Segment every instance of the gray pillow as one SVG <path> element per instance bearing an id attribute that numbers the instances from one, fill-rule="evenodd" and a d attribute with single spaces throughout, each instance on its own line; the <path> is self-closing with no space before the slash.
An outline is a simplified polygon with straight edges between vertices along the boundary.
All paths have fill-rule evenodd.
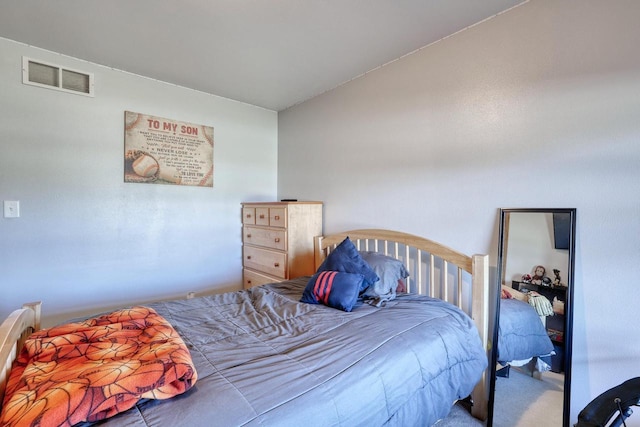
<path id="1" fill-rule="evenodd" d="M 381 279 L 369 286 L 362 294 L 364 298 L 375 298 L 383 296 L 390 297 L 389 299 L 395 298 L 398 285 L 398 281 L 406 278 L 410 275 L 405 266 L 401 261 L 381 253 L 369 251 L 360 251 L 361 257 L 372 269 L 378 276 Z"/>

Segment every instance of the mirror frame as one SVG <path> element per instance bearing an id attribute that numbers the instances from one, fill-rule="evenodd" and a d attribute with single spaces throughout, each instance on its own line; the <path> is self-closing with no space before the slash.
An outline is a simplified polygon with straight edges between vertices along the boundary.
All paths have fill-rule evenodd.
<path id="1" fill-rule="evenodd" d="M 565 316 L 564 357 L 565 361 L 564 374 L 563 418 L 562 423 L 563 427 L 570 427 L 570 406 L 571 384 L 572 352 L 573 318 L 573 305 L 575 265 L 576 208 L 501 208 L 500 213 L 498 258 L 496 266 L 497 288 L 496 286 L 494 325 L 491 354 L 489 401 L 487 427 L 493 426 L 495 390 L 497 355 L 497 349 L 500 303 L 501 287 L 505 259 L 504 248 L 504 241 L 506 229 L 506 220 L 511 213 L 566 213 L 570 215 L 570 230 L 568 256 L 569 263 L 567 274 L 567 292 L 565 304 Z"/>

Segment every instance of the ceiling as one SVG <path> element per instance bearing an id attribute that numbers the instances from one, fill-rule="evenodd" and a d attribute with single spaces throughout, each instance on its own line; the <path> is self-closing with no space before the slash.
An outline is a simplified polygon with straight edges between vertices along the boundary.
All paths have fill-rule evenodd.
<path id="1" fill-rule="evenodd" d="M 0 36 L 102 65 L 277 111 L 282 110 L 336 87 L 358 76 L 523 2 L 518 0 L 181 0 L 0 0 Z"/>

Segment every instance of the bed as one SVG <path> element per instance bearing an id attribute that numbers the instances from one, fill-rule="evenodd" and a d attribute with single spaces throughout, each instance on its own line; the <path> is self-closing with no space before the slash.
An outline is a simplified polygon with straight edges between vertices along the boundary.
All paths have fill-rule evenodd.
<path id="1" fill-rule="evenodd" d="M 517 366 L 533 376 L 540 378 L 541 373 L 550 369 L 549 358 L 554 351 L 553 344 L 543 324 L 544 316 L 539 313 L 529 301 L 529 296 L 513 289 L 503 287 L 502 297 L 500 303 L 500 313 L 498 331 L 498 363 L 504 367 L 497 372 L 498 376 L 508 377 L 510 366 Z M 532 298 L 545 298 L 542 296 L 532 296 Z"/>
<path id="2" fill-rule="evenodd" d="M 455 401 L 471 396 L 473 416 L 486 419 L 488 255 L 467 256 L 424 238 L 388 230 L 355 230 L 316 238 L 316 275 L 229 293 L 145 305 L 143 309 L 157 314 L 173 327 L 190 353 L 193 370 L 188 380 L 194 383 L 169 399 L 141 398 L 129 409 L 103 421 L 101 425 L 167 426 L 180 425 L 234 426 L 239 425 L 421 425 L 432 425 L 447 415 Z M 409 275 L 398 282 L 397 293 L 378 304 L 357 300 L 350 311 L 334 308 L 323 303 L 304 303 L 300 301 L 322 274 L 337 272 L 320 269 L 339 252 L 347 237 L 360 254 L 376 254 L 401 262 Z M 39 327 L 39 304 L 31 304 L 14 312 L 2 325 L 2 365 L 0 391 L 4 395 L 7 378 L 15 375 L 28 349 L 41 342 L 27 336 Z M 359 273 L 345 272 L 338 277 L 350 277 Z"/>

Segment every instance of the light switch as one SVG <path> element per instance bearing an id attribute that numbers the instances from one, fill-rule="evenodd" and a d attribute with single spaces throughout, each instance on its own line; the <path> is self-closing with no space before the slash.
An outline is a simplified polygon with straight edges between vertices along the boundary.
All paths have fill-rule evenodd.
<path id="1" fill-rule="evenodd" d="M 4 217 L 7 218 L 17 218 L 20 216 L 19 201 L 6 201 L 5 199 L 4 204 Z"/>

